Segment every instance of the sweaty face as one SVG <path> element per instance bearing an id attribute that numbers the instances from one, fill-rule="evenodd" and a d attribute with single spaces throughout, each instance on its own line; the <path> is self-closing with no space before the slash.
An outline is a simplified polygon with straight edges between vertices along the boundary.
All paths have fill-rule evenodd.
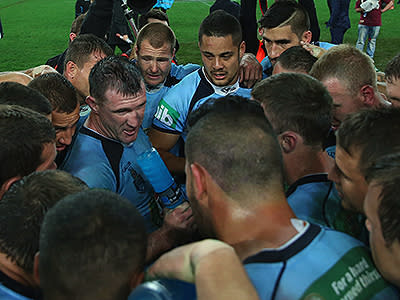
<path id="1" fill-rule="evenodd" d="M 368 186 L 359 168 L 360 151 L 356 149 L 352 149 L 351 155 L 338 145 L 336 146 L 335 166 L 330 171 L 328 175 L 329 179 L 335 183 L 339 195 L 342 199 L 343 208 L 364 214 L 363 209 L 363 205 Z"/>
<path id="2" fill-rule="evenodd" d="M 392 104 L 395 107 L 400 107 L 400 79 L 394 79 L 391 83 L 387 82 L 386 88 L 388 97 L 388 99 Z"/>
<path id="3" fill-rule="evenodd" d="M 151 45 L 148 40 L 143 40 L 140 46 L 140 50 L 137 50 L 137 63 L 146 84 L 151 87 L 156 86 L 164 82 L 171 69 L 171 62 L 173 57 L 173 53 L 171 50 L 171 45 L 165 43 L 162 47 L 157 49 L 152 46 Z"/>
<path id="4" fill-rule="evenodd" d="M 209 212 L 208 213 L 208 208 L 203 206 L 198 200 L 195 195 L 194 188 L 193 176 L 188 163 L 186 162 L 185 168 L 186 178 L 186 191 L 192 210 L 195 222 L 198 227 L 200 235 L 204 238 L 216 238 L 217 236 L 212 224 L 213 224 L 212 219 Z"/>
<path id="5" fill-rule="evenodd" d="M 41 163 L 36 169 L 36 171 L 42 171 L 47 170 L 56 169 L 57 166 L 54 161 L 56 156 L 56 148 L 54 143 L 48 143 L 44 144 L 41 156 Z"/>
<path id="6" fill-rule="evenodd" d="M 136 138 L 143 119 L 145 109 L 146 99 L 145 89 L 143 85 L 141 92 L 135 95 L 123 95 L 114 90 L 109 89 L 105 94 L 106 101 L 104 103 L 97 105 L 97 112 L 102 128 L 99 129 L 100 133 L 107 137 L 117 140 L 124 144 L 131 144 Z"/>
<path id="7" fill-rule="evenodd" d="M 91 70 L 96 63 L 107 56 L 104 53 L 100 52 L 93 52 L 89 57 L 88 61 L 80 68 L 76 65 L 77 70 L 73 79 L 70 80 L 71 82 L 77 90 L 79 94 L 83 97 L 87 97 L 89 94 L 89 75 Z"/>
<path id="8" fill-rule="evenodd" d="M 366 226 L 369 232 L 369 240 L 373 259 L 376 266 L 384 278 L 398 286 L 400 285 L 400 246 L 399 241 L 395 241 L 390 245 L 386 243 L 383 236 L 380 219 L 379 220 L 378 210 L 380 202 L 380 195 L 383 188 L 373 182 L 369 185 L 364 204 L 364 210 L 367 218 L 366 221 Z"/>
<path id="9" fill-rule="evenodd" d="M 74 111 L 70 113 L 61 112 L 53 111 L 52 114 L 52 122 L 54 127 L 56 131 L 56 147 L 57 151 L 61 151 L 65 149 L 69 145 L 71 144 L 73 135 L 74 135 L 77 123 L 79 119 L 79 102 Z"/>
<path id="10" fill-rule="evenodd" d="M 332 126 L 335 131 L 347 115 L 358 111 L 364 107 L 362 102 L 360 98 L 351 94 L 348 90 L 343 83 L 336 78 L 329 78 L 322 81 L 323 84 L 327 89 L 331 96 L 333 100 L 333 111 Z"/>
<path id="11" fill-rule="evenodd" d="M 239 47 L 234 45 L 232 39 L 232 35 L 221 37 L 209 36 L 203 35 L 199 44 L 201 54 L 207 77 L 211 82 L 217 86 L 228 86 L 234 84 L 238 80 L 239 62 L 244 53 L 245 47 L 244 43 L 242 42 Z"/>
<path id="12" fill-rule="evenodd" d="M 300 40 L 298 36 L 292 31 L 290 24 L 285 26 L 272 28 L 271 29 L 263 28 L 260 29 L 260 33 L 261 33 L 264 45 L 267 51 L 268 56 L 272 64 L 275 65 L 277 58 L 286 50 L 291 47 L 300 45 Z"/>

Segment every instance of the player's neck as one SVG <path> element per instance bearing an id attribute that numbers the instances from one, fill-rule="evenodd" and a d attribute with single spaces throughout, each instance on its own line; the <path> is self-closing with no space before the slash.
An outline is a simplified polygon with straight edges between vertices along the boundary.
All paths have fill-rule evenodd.
<path id="1" fill-rule="evenodd" d="M 218 229 L 220 239 L 231 245 L 238 251 L 239 255 L 242 259 L 256 253 L 265 248 L 277 248 L 283 245 L 299 232 L 293 226 L 291 220 L 295 215 L 287 203 L 283 193 L 278 197 L 282 198 L 266 202 L 257 206 L 253 206 L 249 209 L 239 211 L 231 209 L 230 216 L 225 224 Z"/>

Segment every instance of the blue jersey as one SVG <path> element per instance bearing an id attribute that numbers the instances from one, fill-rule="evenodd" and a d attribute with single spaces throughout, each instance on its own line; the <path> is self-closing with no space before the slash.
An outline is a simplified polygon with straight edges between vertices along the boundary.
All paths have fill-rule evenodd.
<path id="1" fill-rule="evenodd" d="M 250 98 L 250 89 L 240 88 L 238 82 L 235 85 L 227 87 L 215 87 L 208 79 L 207 80 L 203 68 L 188 75 L 178 84 L 169 90 L 159 103 L 153 122 L 153 127 L 158 130 L 161 131 L 174 134 L 181 134 L 182 138 L 186 140 L 187 131 L 186 130 L 186 124 L 189 113 L 195 110 L 208 99 L 222 97 L 228 95 L 238 95 L 243 97 Z"/>
<path id="2" fill-rule="evenodd" d="M 13 279 L 0 271 L 0 300 L 22 300 L 41 299 L 42 297 L 41 292 L 39 288 L 35 288 L 31 286 L 27 286 Z"/>
<path id="3" fill-rule="evenodd" d="M 313 223 L 328 227 L 348 234 L 360 240 L 368 246 L 368 235 L 365 228 L 365 219 L 358 214 L 353 212 L 347 211 L 342 207 L 340 198 L 335 187 L 334 183 L 327 178 L 327 174 L 313 174 L 301 178 L 290 186 L 286 193 L 288 202 L 294 212 L 298 218 Z"/>
<path id="4" fill-rule="evenodd" d="M 150 232 L 158 228 L 162 223 L 161 213 L 152 187 L 150 183 L 144 175 L 136 160 L 136 155 L 135 148 L 141 144 L 146 143 L 148 138 L 145 134 L 142 129 L 140 129 L 136 140 L 128 146 L 116 141 L 105 137 L 83 126 L 79 130 L 72 148 L 60 169 L 62 169 L 78 177 L 88 184 L 89 187 L 107 189 L 117 193 L 126 198 L 135 205 L 141 214 L 145 219 L 147 228 Z"/>
<path id="5" fill-rule="evenodd" d="M 165 81 L 159 88 L 153 89 L 146 89 L 146 105 L 144 117 L 142 125 L 144 129 L 151 127 L 153 120 L 154 115 L 156 112 L 159 102 L 167 92 L 171 88 L 177 84 L 187 75 L 200 68 L 200 66 L 195 64 L 191 64 L 181 65 L 172 64 L 171 69 Z"/>
<path id="6" fill-rule="evenodd" d="M 327 174 L 313 174 L 301 178 L 290 186 L 286 193 L 288 203 L 298 218 L 304 220 L 314 223 L 333 228 L 337 214 L 339 213 L 341 206 L 341 200 L 334 185 L 334 183 L 327 178 Z"/>
<path id="7" fill-rule="evenodd" d="M 3 300 L 30 300 L 34 298 L 28 298 L 20 294 L 19 294 L 12 290 L 6 287 L 2 284 L 0 282 L 0 299 Z"/>
<path id="8" fill-rule="evenodd" d="M 343 233 L 335 231 L 312 224 L 307 224 L 306 228 L 279 249 L 264 249 L 257 254 L 248 258 L 244 262 L 247 272 L 261 299 L 285 300 L 290 299 L 327 299 L 331 300 L 338 299 L 398 299 L 399 295 L 396 289 L 385 282 L 375 267 L 368 250 L 362 243 Z"/>

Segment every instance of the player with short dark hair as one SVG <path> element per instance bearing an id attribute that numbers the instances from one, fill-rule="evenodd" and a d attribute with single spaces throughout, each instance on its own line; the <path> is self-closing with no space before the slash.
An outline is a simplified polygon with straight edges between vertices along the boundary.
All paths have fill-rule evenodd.
<path id="1" fill-rule="evenodd" d="M 1 166 L 0 171 L 0 200 L 4 192 L 17 180 L 37 170 L 54 169 L 56 168 L 54 161 L 56 155 L 55 142 L 55 131 L 50 121 L 42 115 L 32 110 L 15 105 L 0 105 L 0 139 L 2 142 L 0 149 Z"/>
<path id="2" fill-rule="evenodd" d="M 274 130 L 255 101 L 244 100 L 240 98 L 221 98 L 204 103 L 207 113 L 202 113 L 200 118 L 191 123 L 185 148 L 187 160 L 186 167 L 187 182 L 186 186 L 188 195 L 199 230 L 203 237 L 215 237 L 233 246 L 244 263 L 248 274 L 261 299 L 310 299 L 316 295 L 323 298 L 338 299 L 356 289 L 362 289 L 372 298 L 396 299 L 397 291 L 386 284 L 374 266 L 367 248 L 360 242 L 345 234 L 298 219 L 289 206 L 284 193 L 281 151 Z M 361 274 L 353 274 L 352 281 L 343 292 L 339 289 L 337 280 L 331 280 L 335 274 L 344 274 L 359 263 L 371 276 L 368 286 L 361 287 Z"/>
<path id="3" fill-rule="evenodd" d="M 39 250 L 39 233 L 45 213 L 58 201 L 65 196 L 88 188 L 82 181 L 65 172 L 57 170 L 47 170 L 49 171 L 35 172 L 14 183 L 1 199 L 0 204 L 0 275 L 1 279 L 0 290 L 0 299 L 36 299 L 40 298 L 39 282 L 34 277 L 34 259 L 35 255 Z"/>
<path id="4" fill-rule="evenodd" d="M 285 72 L 303 73 L 308 74 L 310 71 L 313 65 L 317 60 L 317 58 L 310 54 L 310 52 L 300 46 L 293 46 L 282 53 L 278 58 L 275 65 L 273 70 L 273 74 L 277 74 Z"/>
<path id="5" fill-rule="evenodd" d="M 149 133 L 150 140 L 162 156 L 170 171 L 178 175 L 184 175 L 184 159 L 169 152 L 181 138 L 185 140 L 187 135 L 186 122 L 189 114 L 196 109 L 209 98 L 230 95 L 237 95 L 250 97 L 250 90 L 240 87 L 239 83 L 240 77 L 239 65 L 245 51 L 245 45 L 242 39 L 240 23 L 235 17 L 221 10 L 217 10 L 206 17 L 200 25 L 199 34 L 199 46 L 204 67 L 188 75 L 178 84 L 171 88 L 159 103 L 153 122 L 153 126 Z"/>
<path id="6" fill-rule="evenodd" d="M 367 217 L 366 225 L 370 233 L 370 244 L 373 260 L 384 278 L 399 287 L 400 285 L 400 278 L 398 270 L 400 254 L 399 250 L 400 224 L 398 216 L 400 209 L 398 198 L 400 191 L 400 147 L 392 149 L 392 153 L 384 156 L 375 161 L 368 169 L 366 173 L 366 179 L 368 183 L 368 189 L 364 203 L 364 210 Z"/>
<path id="7" fill-rule="evenodd" d="M 338 191 L 342 198 L 342 203 L 345 208 L 356 211 L 364 214 L 363 205 L 368 186 L 365 178 L 366 170 L 380 157 L 386 154 L 391 153 L 393 148 L 400 147 L 400 139 L 398 139 L 398 133 L 400 130 L 400 110 L 391 108 L 379 108 L 381 109 L 362 110 L 356 113 L 349 115 L 340 126 L 336 134 L 337 138 L 337 144 L 335 160 L 335 166 L 329 174 L 330 179 L 335 182 Z"/>
<path id="8" fill-rule="evenodd" d="M 143 218 L 135 207 L 124 198 L 110 191 L 98 189 L 92 189 L 68 196 L 54 206 L 46 215 L 40 233 L 39 276 L 45 299 L 108 299 L 123 300 L 127 298 L 131 290 L 143 280 L 143 273 L 146 253 L 147 239 Z"/>
<path id="9" fill-rule="evenodd" d="M 64 150 L 72 143 L 72 139 L 75 132 L 76 126 L 79 119 L 79 111 L 80 107 L 75 88 L 73 86 L 65 77 L 58 73 L 47 73 L 35 78 L 28 86 L 42 93 L 50 102 L 52 106 L 52 122 L 56 132 L 56 143 L 57 151 L 60 152 Z"/>
<path id="10" fill-rule="evenodd" d="M 16 82 L 2 82 L 0 85 L 0 104 L 17 105 L 31 109 L 51 119 L 51 115 L 52 109 L 51 104 L 45 96 L 39 92 L 33 89 Z"/>

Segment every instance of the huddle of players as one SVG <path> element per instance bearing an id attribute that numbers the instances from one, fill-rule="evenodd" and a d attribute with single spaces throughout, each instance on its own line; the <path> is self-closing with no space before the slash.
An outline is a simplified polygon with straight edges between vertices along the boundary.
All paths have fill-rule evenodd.
<path id="1" fill-rule="evenodd" d="M 251 90 L 239 86 L 239 62 L 245 51 L 237 21 L 223 12 L 215 12 L 205 19 L 200 27 L 199 44 L 204 67 L 197 67 L 190 75 L 178 77 L 180 66 L 171 65 L 174 49 L 174 36 L 166 25 L 147 25 L 154 32 L 159 32 L 161 43 L 152 35 L 142 38 L 135 48 L 137 65 L 142 77 L 131 63 L 115 57 L 105 58 L 90 71 L 95 63 L 108 54 L 98 48 L 90 52 L 91 63 L 70 62 L 72 81 L 87 71 L 89 85 L 80 80 L 84 88 L 76 87 L 91 109 L 89 116 L 81 120 L 72 149 L 61 166 L 93 187 L 106 188 L 125 196 L 147 217 L 146 226 L 153 236 L 148 242 L 155 254 L 149 254 L 140 225 L 122 222 L 125 208 L 115 213 L 123 228 L 136 229 L 124 236 L 125 244 L 112 249 L 117 239 L 112 224 L 119 223 L 102 212 L 103 201 L 89 202 L 92 198 L 105 199 L 112 196 L 89 191 L 77 197 L 73 205 L 64 200 L 60 202 L 60 213 L 49 214 L 49 225 L 43 225 L 40 249 L 51 259 L 46 263 L 38 262 L 44 298 L 52 299 L 70 298 L 78 291 L 87 298 L 124 299 L 132 287 L 141 282 L 145 256 L 152 258 L 182 242 L 177 236 L 183 230 L 191 230 L 193 217 L 202 236 L 216 238 L 232 246 L 245 266 L 247 273 L 261 298 L 298 299 L 319 295 L 330 299 L 354 296 L 360 299 L 398 298 L 396 291 L 385 283 L 377 271 L 363 243 L 327 227 L 346 232 L 366 242 L 361 221 L 366 214 L 373 259 L 380 273 L 393 284 L 399 285 L 397 270 L 397 252 L 396 196 L 399 166 L 397 127 L 400 111 L 385 106 L 386 102 L 377 91 L 375 71 L 369 58 L 352 47 L 344 45 L 332 48 L 314 64 L 309 73 L 319 80 L 303 74 L 278 74 L 261 81 Z M 148 182 L 135 163 L 135 157 L 124 157 L 125 153 L 145 142 L 147 138 L 140 126 L 149 106 L 154 112 L 153 126 L 147 134 L 173 174 L 186 173 L 186 186 L 191 208 L 161 216 L 161 224 L 156 222 L 151 207 L 145 207 L 123 189 L 128 183 L 144 195 L 144 203 L 150 203 Z M 286 50 L 309 39 L 307 18 L 301 8 L 292 1 L 273 4 L 260 22 L 264 42 L 273 67 L 290 52 Z M 77 202 L 106 218 L 95 227 L 92 220 L 83 220 L 85 208 L 77 209 Z M 326 152 L 323 146 L 332 127 L 336 130 L 336 147 Z M 170 152 L 181 137 L 185 143 L 185 158 Z M 131 297 L 151 297 L 152 287 L 142 285 Z M 144 104 L 150 93 L 160 93 L 157 106 Z M 124 248 L 143 254 L 128 264 Z M 2 107 L 5 116 L 27 113 L 11 107 Z M 171 258 L 164 258 L 168 263 L 155 265 L 156 271 L 162 275 Z M 113 267 L 121 271 L 111 283 L 109 276 Z M 78 165 L 68 170 L 68 165 L 75 162 L 73 150 L 80 159 Z M 162 244 L 161 237 L 166 240 L 164 247 L 151 246 L 152 242 Z M 71 45 L 91 38 L 81 35 Z M 54 133 L 41 144 L 51 144 L 54 139 Z M 70 276 L 82 268 L 87 275 Z M 65 242 L 69 234 L 76 239 L 76 243 Z M 95 157 L 101 163 L 94 167 L 90 156 Z M 75 130 L 77 119 L 72 117 L 73 126 L 63 126 Z M 89 239 L 108 235 L 109 239 L 93 240 Z M 65 243 L 65 261 L 60 259 Z M 390 82 L 395 85 L 397 76 L 390 78 Z M 297 30 L 303 22 L 306 30 Z M 76 104 L 73 108 L 75 117 L 78 111 Z M 16 173 L 14 179 L 26 175 Z M 54 237 L 53 246 L 47 236 Z M 250 96 L 257 101 L 243 99 Z M 71 228 L 71 220 L 78 223 Z M 394 94 L 390 100 L 396 104 Z M 117 152 L 119 157 L 109 158 Z M 285 192 L 284 183 L 290 186 Z M 27 268 L 32 274 L 32 264 Z"/>

